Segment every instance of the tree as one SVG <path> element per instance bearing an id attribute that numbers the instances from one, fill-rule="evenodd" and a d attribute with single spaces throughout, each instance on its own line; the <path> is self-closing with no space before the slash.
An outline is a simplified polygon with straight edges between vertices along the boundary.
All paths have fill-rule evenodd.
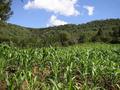
<path id="1" fill-rule="evenodd" d="M 84 43 L 86 38 L 85 35 L 80 35 L 80 36 L 78 40 L 79 43 Z"/>
<path id="2" fill-rule="evenodd" d="M 102 42 L 102 39 L 104 36 L 103 32 L 101 28 L 100 27 L 96 35 L 92 37 L 92 41 L 95 42 Z"/>
<path id="3" fill-rule="evenodd" d="M 68 44 L 69 39 L 70 41 L 71 35 L 67 32 L 61 32 L 59 36 L 60 36 L 60 41 L 63 46 L 67 44 Z"/>
<path id="4" fill-rule="evenodd" d="M 100 27 L 97 33 L 97 36 L 102 36 L 103 34 L 103 32 L 101 28 Z"/>
<path id="5" fill-rule="evenodd" d="M 0 20 L 4 21 L 8 20 L 13 13 L 11 10 L 11 8 L 12 0 L 0 0 Z"/>
<path id="6" fill-rule="evenodd" d="M 113 33 L 112 37 L 113 37 L 112 43 L 120 43 L 120 27 L 114 27 L 113 29 L 112 27 Z"/>

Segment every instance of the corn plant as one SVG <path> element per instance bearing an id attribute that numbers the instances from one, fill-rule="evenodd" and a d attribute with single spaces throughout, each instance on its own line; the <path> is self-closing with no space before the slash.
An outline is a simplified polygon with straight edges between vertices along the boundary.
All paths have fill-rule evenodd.
<path id="1" fill-rule="evenodd" d="M 59 47 L 39 48 L 28 48 L 24 49 L 1 44 L 0 47 L 0 90 L 6 90 L 4 89 L 11 90 L 120 90 L 120 45 L 97 44 L 93 44 L 85 45 L 87 44 L 64 47 Z"/>

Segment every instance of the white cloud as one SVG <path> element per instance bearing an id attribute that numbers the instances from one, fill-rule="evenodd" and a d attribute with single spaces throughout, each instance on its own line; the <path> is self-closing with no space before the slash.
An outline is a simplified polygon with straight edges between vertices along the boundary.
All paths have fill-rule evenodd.
<path id="1" fill-rule="evenodd" d="M 78 1 L 79 0 L 31 0 L 33 1 L 28 1 L 28 3 L 23 7 L 26 9 L 43 9 L 47 11 L 52 12 L 56 14 L 58 14 L 68 16 L 76 16 L 80 14 L 79 12 L 75 7 Z"/>
<path id="2" fill-rule="evenodd" d="M 60 20 L 54 15 L 52 15 L 50 19 L 48 24 L 46 25 L 49 26 L 55 26 L 64 25 L 68 23 L 62 20 Z"/>
<path id="3" fill-rule="evenodd" d="M 94 11 L 94 6 L 89 6 L 87 5 L 83 7 L 83 8 L 87 9 L 88 13 L 89 16 L 93 15 Z"/>

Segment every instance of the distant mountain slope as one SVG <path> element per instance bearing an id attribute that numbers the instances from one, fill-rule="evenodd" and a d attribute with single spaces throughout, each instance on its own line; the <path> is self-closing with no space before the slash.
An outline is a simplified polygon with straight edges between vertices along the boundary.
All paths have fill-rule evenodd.
<path id="1" fill-rule="evenodd" d="M 11 44 L 11 43 L 17 46 L 24 47 L 24 46 L 31 47 L 36 47 L 51 46 L 49 45 L 56 46 L 63 46 L 75 44 L 89 42 L 97 42 L 114 43 L 120 43 L 120 19 L 110 19 L 106 20 L 98 20 L 86 23 L 86 24 L 75 25 L 73 24 L 66 25 L 54 27 L 44 28 L 37 29 L 31 28 L 27 28 L 11 24 L 10 24 L 0 21 L 0 41 L 1 43 L 5 42 L 6 43 Z"/>
<path id="2" fill-rule="evenodd" d="M 6 23 L 1 21 L 0 24 L 0 42 L 6 41 L 4 42 L 9 41 L 12 39 L 20 39 L 28 37 L 31 33 L 28 29 L 23 27 L 11 24 Z"/>

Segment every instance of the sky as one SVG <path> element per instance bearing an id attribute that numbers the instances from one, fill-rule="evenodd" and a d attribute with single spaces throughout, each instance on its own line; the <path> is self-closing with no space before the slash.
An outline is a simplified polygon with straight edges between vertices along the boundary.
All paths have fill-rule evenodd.
<path id="1" fill-rule="evenodd" d="M 113 18 L 120 18 L 120 0 L 23 0 L 23 2 L 20 0 L 13 0 L 12 5 L 12 10 L 14 13 L 8 21 L 10 23 L 16 24 L 22 26 L 36 28 L 40 28 L 52 26 L 56 26 L 68 24 L 80 24 L 96 20 L 106 19 Z"/>

